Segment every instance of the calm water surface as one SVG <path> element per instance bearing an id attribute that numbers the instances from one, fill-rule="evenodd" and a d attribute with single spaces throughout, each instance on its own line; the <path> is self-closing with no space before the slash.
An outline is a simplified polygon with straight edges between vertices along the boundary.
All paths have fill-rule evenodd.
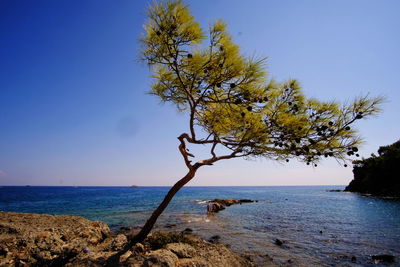
<path id="1" fill-rule="evenodd" d="M 185 187 L 178 193 L 158 222 L 158 226 L 175 225 L 172 229 L 182 230 L 189 226 L 199 235 L 206 239 L 214 235 L 220 235 L 222 243 L 229 244 L 233 250 L 252 255 L 268 255 L 274 258 L 274 263 L 283 264 L 290 259 L 296 264 L 323 266 L 372 266 L 370 254 L 390 254 L 396 256 L 397 262 L 391 266 L 400 265 L 400 202 L 361 196 L 357 194 L 337 192 L 325 192 L 329 189 L 344 189 L 337 186 L 314 186 L 302 187 Z M 168 187 L 141 187 L 137 188 L 121 187 L 0 187 L 0 211 L 79 215 L 92 220 L 104 221 L 115 229 L 122 226 L 141 225 L 167 192 Z M 207 215 L 205 200 L 210 200 L 215 198 L 255 199 L 259 202 L 232 206 L 215 215 Z M 273 243 L 276 238 L 284 240 L 285 246 L 279 247 Z M 351 262 L 352 255 L 358 259 L 356 263 Z"/>

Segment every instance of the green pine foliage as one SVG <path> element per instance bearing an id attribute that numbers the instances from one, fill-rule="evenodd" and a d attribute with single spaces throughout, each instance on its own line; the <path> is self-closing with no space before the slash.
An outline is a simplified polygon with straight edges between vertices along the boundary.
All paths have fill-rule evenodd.
<path id="1" fill-rule="evenodd" d="M 287 160 L 294 157 L 314 166 L 323 157 L 333 157 L 344 162 L 349 157 L 354 155 L 353 151 L 362 141 L 352 125 L 355 121 L 375 115 L 379 112 L 382 99 L 363 96 L 348 104 L 341 104 L 334 102 L 323 102 L 305 97 L 299 82 L 293 79 L 282 82 L 278 82 L 269 78 L 265 70 L 266 58 L 249 57 L 242 54 L 227 30 L 227 25 L 219 20 L 212 24 L 206 33 L 190 13 L 188 8 L 182 1 L 168 1 L 155 4 L 148 9 L 148 20 L 144 27 L 145 32 L 141 40 L 143 47 L 142 53 L 143 59 L 151 68 L 153 81 L 152 88 L 150 93 L 159 97 L 161 101 L 175 104 L 177 109 L 188 114 L 189 131 L 181 141 L 197 144 L 210 144 L 212 158 L 219 159 L 215 152 L 215 146 L 222 146 L 230 151 L 229 157 L 263 157 L 276 160 Z M 198 164 L 207 164 L 211 161 L 199 161 Z M 187 159 L 187 165 L 192 163 Z"/>
<path id="2" fill-rule="evenodd" d="M 150 93 L 158 97 L 163 102 L 173 103 L 179 111 L 188 114 L 188 131 L 179 136 L 179 150 L 188 169 L 188 173 L 173 185 L 137 235 L 132 239 L 131 243 L 142 242 L 150 232 L 159 217 L 179 190 L 195 177 L 197 170 L 204 165 L 211 165 L 220 160 L 242 157 L 246 159 L 260 157 L 281 161 L 287 161 L 291 158 L 296 158 L 314 167 L 321 158 L 332 157 L 344 163 L 348 157 L 355 155 L 361 140 L 353 126 L 357 120 L 370 117 L 379 113 L 382 99 L 363 96 L 348 104 L 339 104 L 335 102 L 323 102 L 305 97 L 298 81 L 293 79 L 282 82 L 278 82 L 269 78 L 266 72 L 266 58 L 249 57 L 242 54 L 238 45 L 234 43 L 225 23 L 218 20 L 210 26 L 206 33 L 190 13 L 188 8 L 181 0 L 156 3 L 148 8 L 148 20 L 144 26 L 145 32 L 142 37 L 142 58 L 150 67 L 153 80 Z M 208 145 L 210 156 L 193 162 L 194 155 L 189 152 L 188 145 Z"/>

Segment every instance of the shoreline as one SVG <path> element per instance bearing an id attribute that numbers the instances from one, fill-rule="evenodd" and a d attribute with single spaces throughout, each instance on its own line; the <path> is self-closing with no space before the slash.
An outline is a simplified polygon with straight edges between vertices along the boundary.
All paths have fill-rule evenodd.
<path id="1" fill-rule="evenodd" d="M 0 266 L 137 266 L 182 266 L 256 266 L 252 260 L 230 250 L 224 245 L 203 240 L 190 232 L 153 232 L 143 243 L 139 243 L 130 247 L 128 241 L 129 234 L 113 233 L 106 223 L 92 221 L 78 216 L 4 212 L 0 212 Z"/>
<path id="2" fill-rule="evenodd" d="M 304 266 L 327 266 L 353 264 L 352 259 L 356 257 L 356 264 L 374 264 L 371 255 L 391 254 L 400 260 L 398 238 L 399 230 L 393 226 L 400 220 L 400 214 L 393 212 L 398 209 L 398 202 L 363 197 L 357 194 L 327 193 L 326 189 L 337 189 L 334 187 L 276 188 L 246 189 L 229 187 L 225 190 L 210 187 L 206 189 L 189 188 L 175 199 L 175 203 L 161 216 L 153 231 L 171 232 L 181 232 L 190 227 L 194 234 L 204 240 L 210 240 L 215 236 L 221 237 L 217 241 L 224 244 L 234 252 L 260 259 L 261 265 L 269 262 L 265 255 L 271 256 L 273 264 L 286 267 L 292 261 Z M 2 210 L 10 211 L 76 215 L 96 221 L 105 221 L 115 236 L 120 233 L 120 228 L 124 227 L 137 232 L 151 213 L 152 208 L 164 194 L 164 189 L 130 188 L 113 189 L 109 188 L 76 189 L 60 188 L 37 189 L 33 187 L 29 188 L 2 189 Z M 251 204 L 235 205 L 217 214 L 207 212 L 207 204 L 216 197 L 227 199 L 252 199 L 260 201 Z M 283 246 L 277 245 L 276 239 L 283 241 Z"/>

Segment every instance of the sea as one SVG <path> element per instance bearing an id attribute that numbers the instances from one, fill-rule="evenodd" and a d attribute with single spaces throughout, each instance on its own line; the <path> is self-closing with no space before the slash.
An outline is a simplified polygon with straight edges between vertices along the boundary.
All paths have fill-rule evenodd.
<path id="1" fill-rule="evenodd" d="M 181 231 L 187 228 L 193 229 L 193 233 L 207 240 L 212 239 L 227 245 L 234 251 L 250 256 L 261 266 L 270 264 L 294 266 L 400 266 L 400 201 L 367 196 L 346 192 L 331 192 L 327 190 L 342 190 L 345 186 L 272 186 L 250 187 L 185 187 L 179 191 L 157 222 L 156 229 Z M 26 186 L 22 187 L 2 186 L 0 190 L 0 211 L 75 215 L 107 223 L 115 232 L 124 227 L 140 227 L 161 201 L 169 188 L 163 187 L 66 187 Z M 233 205 L 216 214 L 207 214 L 207 201 L 217 198 L 244 199 L 258 200 L 256 202 Z M 371 255 L 394 255 L 396 263 L 384 264 L 373 260 Z M 276 243 L 276 238 L 284 242 L 280 247 Z"/>

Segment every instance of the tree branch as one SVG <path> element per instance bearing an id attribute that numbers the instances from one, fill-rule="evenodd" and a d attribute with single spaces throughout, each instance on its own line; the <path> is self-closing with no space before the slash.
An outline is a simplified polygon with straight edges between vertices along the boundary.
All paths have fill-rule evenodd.
<path id="1" fill-rule="evenodd" d="M 193 155 L 187 152 L 186 148 L 186 144 L 184 140 L 187 135 L 186 133 L 179 135 L 178 140 L 180 141 L 179 150 L 181 153 L 184 159 L 185 163 L 189 170 L 193 170 L 193 166 L 191 163 L 191 162 L 188 157 L 190 157 L 188 156 L 194 157 Z"/>
<path id="2" fill-rule="evenodd" d="M 215 151 L 214 151 L 217 144 L 217 142 L 214 142 L 211 149 L 211 153 L 214 158 L 216 157 Z M 214 141 L 218 141 L 215 139 L 214 137 Z"/>

